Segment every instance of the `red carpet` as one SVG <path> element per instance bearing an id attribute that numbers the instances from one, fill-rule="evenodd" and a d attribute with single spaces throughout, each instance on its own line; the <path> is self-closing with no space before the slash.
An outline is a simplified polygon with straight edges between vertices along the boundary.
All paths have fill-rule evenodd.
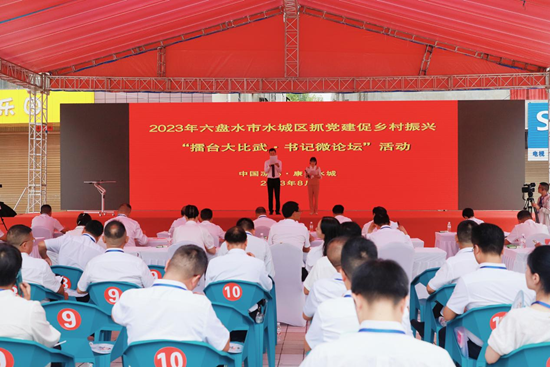
<path id="1" fill-rule="evenodd" d="M 461 211 L 390 211 L 390 216 L 392 220 L 400 222 L 407 230 L 411 237 L 419 238 L 424 241 L 426 247 L 433 247 L 435 239 L 435 231 L 446 230 L 449 220 L 454 231 L 461 220 Z M 173 220 L 180 216 L 179 211 L 134 211 L 131 216 L 138 221 L 146 234 L 151 237 L 155 237 L 157 232 L 168 230 Z M 517 222 L 516 217 L 517 211 L 476 211 L 476 217 L 490 223 L 497 224 L 505 231 L 510 231 Z M 214 217 L 213 222 L 226 229 L 234 225 L 239 218 L 247 216 L 254 217 L 254 210 L 248 211 L 214 211 Z M 76 225 L 76 218 L 80 212 L 59 212 L 53 214 L 66 228 L 73 229 Z M 344 214 L 358 223 L 361 227 L 373 218 L 370 211 L 349 211 Z M 8 227 L 15 224 L 21 224 L 30 225 L 31 221 L 35 214 L 26 214 L 11 218 L 4 218 Z M 320 215 L 313 217 L 306 213 L 302 215 L 301 222 L 308 226 L 312 220 L 315 227 L 322 216 L 332 214 L 327 211 L 321 211 Z M 93 218 L 103 222 L 112 216 L 100 217 L 96 214 L 91 214 Z M 282 219 L 282 216 L 273 216 L 277 220 Z"/>

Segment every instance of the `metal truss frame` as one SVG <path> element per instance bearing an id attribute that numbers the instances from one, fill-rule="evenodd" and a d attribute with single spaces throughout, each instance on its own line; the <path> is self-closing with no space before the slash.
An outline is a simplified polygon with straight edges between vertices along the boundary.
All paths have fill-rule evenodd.
<path id="1" fill-rule="evenodd" d="M 48 98 L 49 92 L 38 92 L 35 90 L 29 90 L 29 138 L 28 167 L 27 206 L 27 213 L 39 212 L 41 206 L 47 202 L 47 149 L 48 127 Z"/>
<path id="2" fill-rule="evenodd" d="M 285 43 L 285 78 L 295 78 L 299 77 L 299 6 L 296 0 L 284 0 Z"/>
<path id="3" fill-rule="evenodd" d="M 44 74 L 37 73 L 11 62 L 4 59 L 0 58 L 0 78 L 5 80 L 11 83 L 28 89 L 37 90 L 43 90 L 47 89 L 47 81 Z"/>
<path id="4" fill-rule="evenodd" d="M 433 53 L 434 47 L 430 45 L 426 46 L 426 47 L 425 51 L 421 65 L 419 74 L 420 76 L 427 75 L 427 73 L 431 60 Z"/>

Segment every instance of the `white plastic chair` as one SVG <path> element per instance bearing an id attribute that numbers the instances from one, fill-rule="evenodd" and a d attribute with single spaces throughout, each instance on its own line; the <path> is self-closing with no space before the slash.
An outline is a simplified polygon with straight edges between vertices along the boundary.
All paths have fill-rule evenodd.
<path id="1" fill-rule="evenodd" d="M 392 242 L 382 246 L 378 247 L 378 257 L 381 259 L 387 259 L 392 260 L 398 263 L 405 271 L 409 279 L 410 283 L 414 277 L 412 277 L 414 257 L 415 254 L 414 247 L 409 244 L 400 243 L 396 242 Z"/>
<path id="2" fill-rule="evenodd" d="M 537 242 L 541 243 L 542 245 L 546 245 L 546 240 L 550 240 L 550 235 L 542 233 L 538 233 L 531 235 L 526 238 L 526 248 L 530 248 L 534 247 Z"/>
<path id="3" fill-rule="evenodd" d="M 303 259 L 302 250 L 295 246 L 288 244 L 276 244 L 271 247 L 272 256 L 275 269 L 275 282 L 277 295 L 277 318 L 279 322 L 285 323 L 290 325 L 304 327 L 306 323 L 302 316 L 302 312 L 305 302 L 305 296 L 303 292 L 302 273 Z"/>
<path id="4" fill-rule="evenodd" d="M 270 229 L 269 227 L 264 226 L 260 226 L 256 228 L 255 229 L 255 235 L 256 237 L 264 239 L 269 237 Z"/>
<path id="5" fill-rule="evenodd" d="M 53 233 L 48 229 L 44 227 L 40 227 L 38 226 L 32 228 L 32 233 L 35 238 L 36 238 L 40 237 L 45 239 L 49 239 L 53 238 Z"/>

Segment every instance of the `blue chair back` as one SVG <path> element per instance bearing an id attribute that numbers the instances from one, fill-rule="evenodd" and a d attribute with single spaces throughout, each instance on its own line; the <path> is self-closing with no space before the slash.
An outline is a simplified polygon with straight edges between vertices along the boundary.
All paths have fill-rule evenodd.
<path id="1" fill-rule="evenodd" d="M 75 367 L 75 362 L 72 356 L 64 352 L 52 348 L 48 348 L 34 341 L 30 341 L 6 338 L 0 338 L 0 365 L 8 367 L 29 366 L 45 366 L 49 363 L 55 362 L 60 363 L 65 367 Z"/>
<path id="2" fill-rule="evenodd" d="M 423 313 L 423 308 L 418 297 L 415 286 L 419 284 L 426 286 L 430 280 L 434 277 L 439 268 L 431 268 L 426 270 L 414 278 L 411 283 L 410 290 L 410 320 L 417 320 L 419 313 L 422 321 Z"/>
<path id="3" fill-rule="evenodd" d="M 123 354 L 123 366 L 128 367 L 140 367 L 163 366 L 171 367 L 186 366 L 214 366 L 225 365 L 231 367 L 236 367 L 235 360 L 232 355 L 217 350 L 208 344 L 200 342 L 189 342 L 165 340 L 151 340 L 149 341 L 143 341 L 130 344 Z"/>
<path id="4" fill-rule="evenodd" d="M 76 290 L 78 282 L 83 273 L 81 269 L 73 267 L 58 265 L 56 265 L 51 267 L 52 272 L 63 277 L 63 284 L 67 290 L 67 288 L 71 289 Z"/>
<path id="5" fill-rule="evenodd" d="M 271 302 L 271 295 L 256 283 L 245 281 L 237 281 L 229 280 L 227 281 L 220 281 L 209 284 L 204 291 L 210 301 L 225 304 L 229 304 L 242 311 L 246 311 L 263 299 Z"/>
<path id="6" fill-rule="evenodd" d="M 148 265 L 148 269 L 149 268 L 154 279 L 162 279 L 165 273 L 165 268 L 164 266 L 156 265 Z"/>
<path id="7" fill-rule="evenodd" d="M 88 288 L 88 292 L 90 296 L 90 302 L 98 306 L 102 310 L 110 315 L 114 305 L 120 298 L 123 292 L 130 289 L 136 289 L 140 287 L 132 283 L 124 282 L 99 282 L 90 284 Z"/>
<path id="8" fill-rule="evenodd" d="M 29 283 L 31 290 L 31 300 L 42 302 L 46 299 L 53 300 L 59 300 L 64 298 L 61 294 L 55 293 L 51 291 L 40 285 L 32 283 Z"/>
<path id="9" fill-rule="evenodd" d="M 550 365 L 550 343 L 545 343 L 526 345 L 514 351 L 507 355 L 502 356 L 496 363 L 491 365 L 495 367 L 507 367 L 530 366 L 540 366 L 544 367 Z M 485 361 L 484 354 L 483 355 L 483 361 Z M 480 354 L 480 361 L 482 358 Z"/>
<path id="10" fill-rule="evenodd" d="M 424 335 L 423 340 L 432 343 L 434 342 L 434 335 L 436 335 L 436 339 L 438 338 L 437 334 L 442 327 L 439 323 L 438 319 L 435 318 L 432 311 L 436 304 L 446 305 L 452 294 L 456 285 L 457 284 L 450 284 L 440 288 L 435 292 L 429 296 L 425 303 L 423 313 L 422 319 L 424 322 Z"/>
<path id="11" fill-rule="evenodd" d="M 246 312 L 246 314 L 231 305 L 213 302 L 212 305 L 217 317 L 229 332 L 238 331 L 246 331 L 247 333 L 243 346 L 243 352 L 241 357 L 242 361 L 247 360 L 248 365 L 252 366 L 262 362 L 262 355 L 256 352 L 256 351 L 253 347 L 255 339 L 255 334 L 254 322 Z M 239 366 L 241 365 L 236 361 Z"/>

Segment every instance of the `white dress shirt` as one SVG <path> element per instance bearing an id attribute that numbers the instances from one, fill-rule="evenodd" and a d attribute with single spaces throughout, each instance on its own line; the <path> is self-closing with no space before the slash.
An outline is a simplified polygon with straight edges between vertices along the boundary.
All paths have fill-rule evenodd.
<path id="1" fill-rule="evenodd" d="M 405 235 L 401 230 L 391 228 L 391 226 L 382 226 L 378 231 L 370 233 L 367 237 L 369 240 L 373 241 L 375 245 L 379 248 L 387 244 L 392 243 L 398 243 L 409 244 L 412 248 L 413 246 L 412 242 L 409 235 Z"/>
<path id="2" fill-rule="evenodd" d="M 132 283 L 144 288 L 149 287 L 153 284 L 154 280 L 148 267 L 141 258 L 125 253 L 120 249 L 111 248 L 106 250 L 104 254 L 95 257 L 89 261 L 78 283 L 78 289 L 82 291 L 86 291 L 91 283 L 115 281 L 126 282 Z"/>
<path id="3" fill-rule="evenodd" d="M 47 321 L 44 309 L 38 301 L 29 301 L 16 295 L 12 292 L 8 290 L 0 290 L 0 337 L 34 341 L 50 348 L 54 346 L 59 340 L 61 334 Z"/>
<path id="4" fill-rule="evenodd" d="M 341 225 L 342 223 L 346 222 L 352 222 L 352 219 L 349 218 L 344 216 L 345 215 L 337 215 L 336 214 L 335 219 L 337 219 Z"/>
<path id="5" fill-rule="evenodd" d="M 186 217 L 182 217 L 173 221 L 173 222 L 169 230 L 170 235 L 173 236 L 174 231 L 178 226 L 183 225 L 188 221 L 184 218 Z"/>
<path id="6" fill-rule="evenodd" d="M 205 278 L 205 285 L 218 281 L 231 280 L 235 280 L 246 281 L 256 283 L 269 292 L 272 287 L 272 281 L 268 275 L 263 261 L 247 255 L 244 250 L 235 248 L 230 250 L 226 255 L 216 257 L 209 262 Z"/>
<path id="7" fill-rule="evenodd" d="M 349 367 L 372 366 L 384 367 L 388 366 L 411 367 L 455 367 L 454 363 L 445 349 L 429 343 L 409 337 L 405 333 L 401 324 L 393 321 L 365 321 L 360 325 L 361 329 L 379 329 L 387 332 L 359 332 L 343 336 L 339 340 L 321 345 L 313 350 L 302 363 L 300 367 Z"/>
<path id="8" fill-rule="evenodd" d="M 537 215 L 540 223 L 547 226 L 550 226 L 550 196 L 548 193 L 547 195 L 539 197 L 537 201 L 538 205 L 539 203 L 540 208 L 537 212 Z"/>
<path id="9" fill-rule="evenodd" d="M 276 160 L 275 164 L 276 163 L 279 163 L 279 166 L 274 166 L 275 175 L 273 177 L 273 171 L 271 165 L 272 165 L 271 160 L 267 160 L 264 164 L 264 171 L 268 176 L 266 177 L 271 178 L 280 178 L 280 175 L 282 171 L 282 163 L 280 160 Z"/>
<path id="10" fill-rule="evenodd" d="M 125 246 L 136 246 L 136 243 L 143 246 L 147 244 L 148 240 L 147 236 L 143 232 L 138 222 L 131 218 L 130 218 L 123 214 L 119 214 L 118 216 L 109 220 L 105 222 L 105 227 L 110 222 L 114 220 L 121 222 L 124 226 L 126 230 L 126 233 L 129 238 L 128 242 Z"/>
<path id="11" fill-rule="evenodd" d="M 95 239 L 89 234 L 86 233 L 80 236 L 76 236 L 66 235 L 56 238 L 45 240 L 46 249 L 58 254 L 58 265 L 69 266 L 84 270 L 87 264 L 91 259 L 104 253 L 106 250 L 97 244 Z"/>
<path id="12" fill-rule="evenodd" d="M 83 235 L 82 234 L 85 228 L 85 226 L 78 226 L 74 228 L 76 229 L 71 230 L 66 232 L 66 235 L 77 236 Z"/>
<path id="13" fill-rule="evenodd" d="M 210 233 L 214 240 L 215 247 L 219 247 L 220 242 L 220 238 L 223 239 L 225 235 L 225 232 L 220 226 L 213 223 L 209 221 L 205 220 L 200 223 L 200 226 L 206 228 L 209 233 Z"/>
<path id="14" fill-rule="evenodd" d="M 182 341 L 194 341 L 207 343 L 219 350 L 223 350 L 229 339 L 229 332 L 222 324 L 216 315 L 210 301 L 203 295 L 199 295 L 187 290 L 184 284 L 176 281 L 159 279 L 155 281 L 152 287 L 143 289 L 131 289 L 122 294 L 119 301 L 115 304 L 112 310 L 112 318 L 119 324 L 127 328 L 128 336 L 128 344 L 139 341 L 163 339 Z"/>
<path id="15" fill-rule="evenodd" d="M 480 219 L 473 217 L 469 217 L 471 218 L 466 219 L 472 221 L 479 225 L 480 224 L 484 223 L 484 221 Z"/>
<path id="16" fill-rule="evenodd" d="M 212 236 L 205 227 L 201 226 L 197 222 L 193 221 L 188 221 L 183 225 L 178 226 L 174 231 L 172 239 L 172 244 L 176 244 L 180 242 L 187 241 L 193 242 L 198 246 L 206 250 L 215 247 Z"/>
<path id="17" fill-rule="evenodd" d="M 460 249 L 457 254 L 449 258 L 445 262 L 436 273 L 434 277 L 430 280 L 428 284 L 434 291 L 446 285 L 456 283 L 459 278 L 464 275 L 475 271 L 479 268 L 479 264 L 477 262 L 473 253 L 473 248 L 471 247 Z"/>
<path id="18" fill-rule="evenodd" d="M 306 259 L 305 267 L 308 272 L 312 269 L 315 264 L 323 257 L 323 252 L 324 242 L 323 244 L 312 248 L 310 250 L 307 254 Z"/>
<path id="19" fill-rule="evenodd" d="M 547 312 L 528 307 L 527 308 L 511 309 L 492 332 L 488 342 L 494 351 L 501 355 L 505 355 L 525 345 L 532 344 L 536 344 L 546 342 L 550 342 L 550 312 Z"/>
<path id="20" fill-rule="evenodd" d="M 50 290 L 55 293 L 57 293 L 61 286 L 61 279 L 56 277 L 48 264 L 45 260 L 32 257 L 27 254 L 22 252 L 22 264 L 21 273 L 23 281 L 27 283 L 31 283 L 40 285 Z"/>
<path id="21" fill-rule="evenodd" d="M 339 273 L 335 273 L 332 278 L 321 279 L 315 282 L 306 300 L 303 311 L 304 314 L 309 317 L 313 317 L 317 310 L 320 304 L 329 299 L 340 297 L 342 297 L 346 291 L 346 288 L 341 276 Z"/>
<path id="22" fill-rule="evenodd" d="M 459 315 L 473 308 L 499 304 L 512 304 L 514 301 L 519 291 L 523 291 L 526 301 L 535 299 L 535 292 L 527 288 L 526 282 L 524 274 L 507 270 L 505 264 L 487 263 L 482 263 L 476 271 L 465 275 L 458 280 L 452 295 L 446 305 L 450 310 Z"/>
<path id="23" fill-rule="evenodd" d="M 303 284 L 307 290 L 311 290 L 315 282 L 320 279 L 333 278 L 337 272 L 333 265 L 329 261 L 327 256 L 323 256 L 316 262 L 309 273 Z"/>
<path id="24" fill-rule="evenodd" d="M 45 228 L 49 230 L 52 234 L 52 236 L 55 231 L 62 231 L 64 228 L 57 219 L 54 218 L 46 214 L 40 214 L 32 219 L 31 226 L 32 228 L 37 227 Z"/>
<path id="25" fill-rule="evenodd" d="M 518 243 L 522 235 L 525 235 L 526 240 L 529 236 L 540 233 L 548 235 L 549 233 L 548 227 L 545 225 L 537 223 L 530 219 L 522 223 L 516 225 L 507 237 L 506 239 L 511 243 Z"/>
<path id="26" fill-rule="evenodd" d="M 373 222 L 374 221 L 370 221 L 363 226 L 362 233 L 363 237 L 368 238 L 369 233 L 368 232 L 369 229 Z M 393 229 L 398 229 L 399 226 L 397 222 L 390 221 L 390 227 Z M 378 231 L 378 227 L 374 226 L 373 231 L 370 233 L 374 233 Z"/>
<path id="27" fill-rule="evenodd" d="M 284 243 L 293 245 L 302 250 L 303 247 L 309 248 L 310 246 L 309 238 L 310 234 L 306 226 L 292 219 L 283 219 L 275 224 L 271 227 L 268 239 L 269 245 L 279 244 Z"/>
<path id="28" fill-rule="evenodd" d="M 274 265 L 273 263 L 271 250 L 269 246 L 265 240 L 256 237 L 249 232 L 245 232 L 247 233 L 247 244 L 246 251 L 254 254 L 255 258 L 260 260 L 264 262 L 267 273 L 273 278 L 275 275 Z M 222 243 L 222 244 L 217 252 L 218 257 L 227 254 L 227 242 Z"/>
<path id="29" fill-rule="evenodd" d="M 260 215 L 257 219 L 252 222 L 254 222 L 254 226 L 257 230 L 258 227 L 264 227 L 271 228 L 272 225 L 278 222 L 274 220 L 270 218 L 269 218 L 265 215 Z"/>

